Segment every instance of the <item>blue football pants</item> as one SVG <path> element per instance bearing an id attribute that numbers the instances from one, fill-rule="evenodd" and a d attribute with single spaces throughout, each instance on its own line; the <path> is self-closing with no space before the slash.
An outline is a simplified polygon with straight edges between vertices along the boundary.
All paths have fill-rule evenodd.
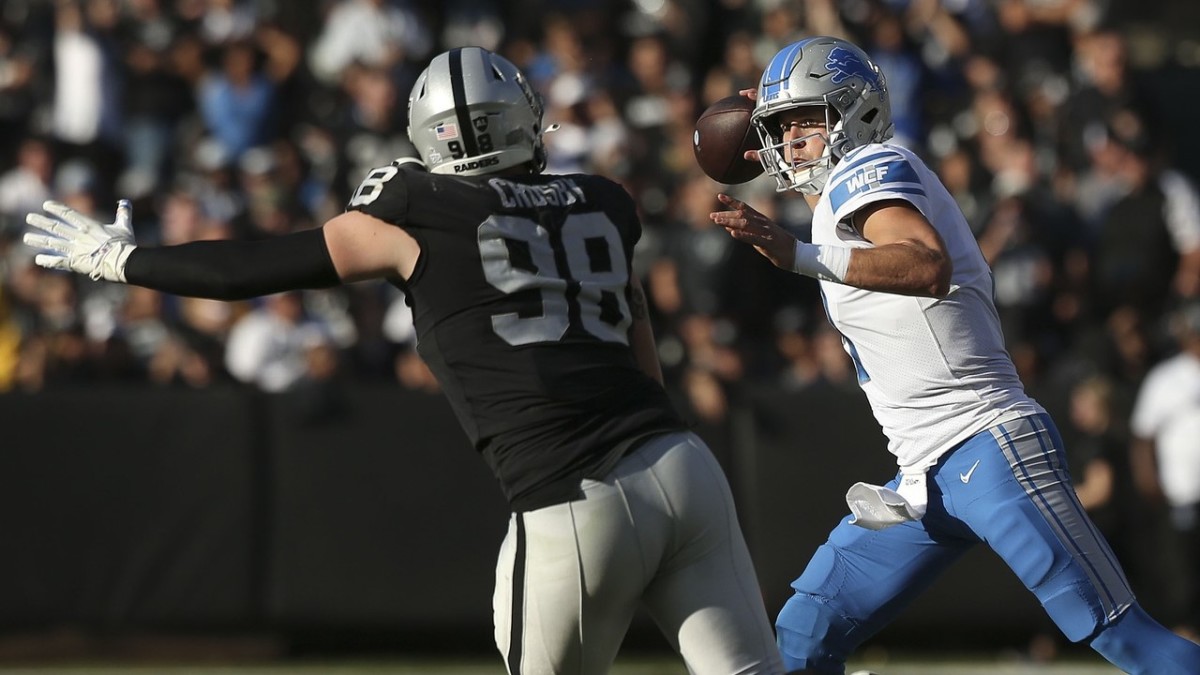
<path id="1" fill-rule="evenodd" d="M 1126 672 L 1162 675 L 1200 675 L 1200 647 L 1180 638 L 1153 621 L 1140 609 L 1117 560 L 1079 503 L 1070 480 L 1061 438 L 1048 415 L 1033 415 L 1002 424 L 973 436 L 947 455 L 928 472 L 928 509 L 924 519 L 874 531 L 849 524 L 849 516 L 841 521 L 792 585 L 795 591 L 777 618 L 777 636 L 787 669 L 843 673 L 846 659 L 860 644 L 892 621 L 945 570 L 978 542 L 986 542 L 1034 594 L 1066 637 L 1075 642 L 1087 640 L 1099 653 Z M 887 487 L 897 488 L 899 475 Z"/>

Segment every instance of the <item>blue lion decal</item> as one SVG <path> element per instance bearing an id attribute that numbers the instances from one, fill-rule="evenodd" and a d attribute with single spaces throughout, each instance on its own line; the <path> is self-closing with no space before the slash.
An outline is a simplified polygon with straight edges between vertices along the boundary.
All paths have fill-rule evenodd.
<path id="1" fill-rule="evenodd" d="M 832 83 L 840 84 L 850 77 L 857 76 L 869 83 L 876 86 L 878 84 L 875 71 L 869 66 L 854 52 L 839 46 L 834 48 L 830 51 L 826 65 L 827 70 L 833 72 Z"/>

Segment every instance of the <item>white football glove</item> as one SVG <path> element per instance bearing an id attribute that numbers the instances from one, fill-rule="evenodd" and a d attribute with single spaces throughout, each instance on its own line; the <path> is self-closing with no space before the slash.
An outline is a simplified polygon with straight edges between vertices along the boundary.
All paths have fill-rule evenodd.
<path id="1" fill-rule="evenodd" d="M 102 279 L 124 283 L 126 279 L 124 271 L 127 259 L 136 246 L 131 226 L 131 206 L 129 200 L 119 200 L 114 223 L 103 224 L 63 204 L 53 201 L 46 201 L 42 208 L 54 217 L 33 213 L 26 215 L 27 224 L 47 234 L 31 231 L 26 232 L 23 237 L 24 244 L 41 251 L 34 259 L 36 264 L 50 269 L 68 270 L 87 275 L 93 280 Z"/>

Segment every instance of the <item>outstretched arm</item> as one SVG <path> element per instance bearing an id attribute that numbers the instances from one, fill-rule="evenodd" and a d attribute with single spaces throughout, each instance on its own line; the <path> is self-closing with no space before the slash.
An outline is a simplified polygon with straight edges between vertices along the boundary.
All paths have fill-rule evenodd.
<path id="1" fill-rule="evenodd" d="M 126 282 L 176 295 L 229 300 L 238 300 L 290 290 L 336 286 L 339 281 L 320 230 L 309 230 L 270 239 L 255 241 L 222 240 L 193 242 L 175 246 L 137 248 L 129 257 L 125 272 Z"/>
<path id="2" fill-rule="evenodd" d="M 43 205 L 47 214 L 28 214 L 26 222 L 34 228 L 23 237 L 26 244 L 42 251 L 34 261 L 47 268 L 75 271 L 93 278 L 135 284 L 177 295 L 233 300 L 297 289 L 330 287 L 344 281 L 409 274 L 419 252 L 415 241 L 401 230 L 360 212 L 345 213 L 327 222 L 325 227 L 259 241 L 203 241 L 165 247 L 137 247 L 129 225 L 131 216 L 128 202 L 122 201 L 113 224 L 102 224 L 54 201 Z"/>

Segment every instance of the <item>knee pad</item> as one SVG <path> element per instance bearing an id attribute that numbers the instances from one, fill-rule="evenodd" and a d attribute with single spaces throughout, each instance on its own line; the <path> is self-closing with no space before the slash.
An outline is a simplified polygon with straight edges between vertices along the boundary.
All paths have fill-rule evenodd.
<path id="1" fill-rule="evenodd" d="M 1093 635 L 1103 627 L 1104 615 L 1098 604 L 1093 599 L 1094 593 L 1078 585 L 1062 586 L 1052 595 L 1047 594 L 1048 588 L 1040 588 L 1035 591 L 1042 606 L 1067 639 L 1073 642 L 1079 642 Z"/>
<path id="2" fill-rule="evenodd" d="M 838 604 L 845 582 L 844 574 L 837 551 L 828 544 L 818 547 L 802 574 L 791 584 L 796 593 L 785 603 L 776 621 L 777 641 L 788 671 L 808 669 L 833 673 L 844 673 L 845 661 L 858 645 L 857 624 L 846 617 L 846 613 Z"/>
<path id="3" fill-rule="evenodd" d="M 855 626 L 819 597 L 798 591 L 786 602 L 777 619 L 776 628 L 778 645 L 787 671 L 810 669 L 822 672 L 844 673 L 846 659 L 855 646 L 849 636 Z"/>

